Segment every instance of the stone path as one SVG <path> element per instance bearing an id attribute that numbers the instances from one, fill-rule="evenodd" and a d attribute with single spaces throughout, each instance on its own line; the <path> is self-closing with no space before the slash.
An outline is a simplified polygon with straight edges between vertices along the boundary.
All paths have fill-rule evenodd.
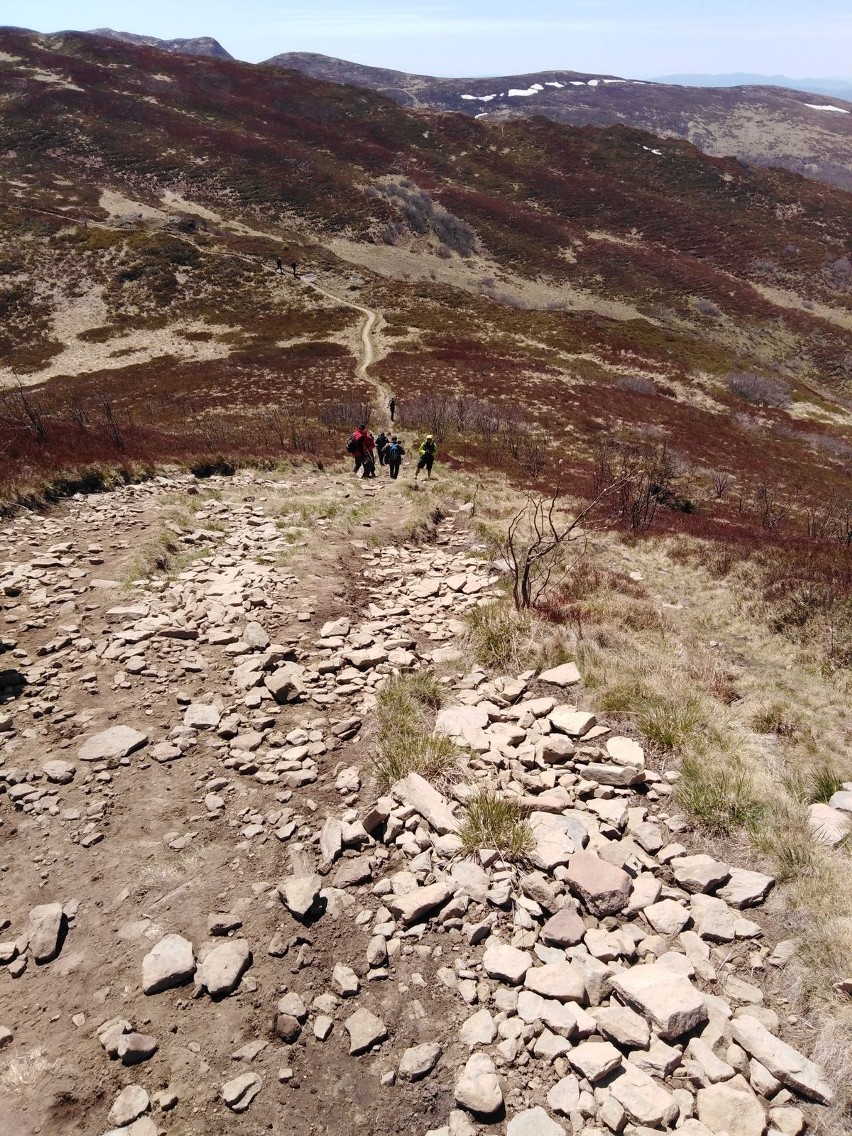
<path id="1" fill-rule="evenodd" d="M 775 881 L 702 853 L 671 802 L 672 780 L 656 771 L 637 738 L 618 736 L 583 707 L 572 663 L 545 673 L 494 675 L 463 663 L 463 614 L 496 596 L 498 579 L 458 508 L 427 545 L 334 536 L 331 507 L 367 490 L 342 478 L 307 475 L 214 482 L 221 499 L 190 478 L 177 477 L 70 502 L 51 517 L 22 516 L 0 535 L 0 577 L 5 617 L 0 728 L 0 1104 L 17 1132 L 143 1136 L 211 1132 L 467 1134 L 633 1136 L 674 1129 L 688 1136 L 799 1136 L 833 1097 L 823 1073 L 787 1040 L 795 1024 L 770 992 L 794 948 L 768 938 L 759 910 Z M 382 794 L 371 772 L 377 694 L 390 676 L 424 666 L 442 675 L 447 697 L 434 728 L 459 744 L 459 772 L 435 787 L 413 773 Z M 458 834 L 471 793 L 484 784 L 519 801 L 535 838 L 526 864 L 507 863 L 491 848 L 465 859 Z M 183 553 L 206 551 L 169 578 L 146 579 L 125 594 L 115 582 L 177 492 L 195 494 L 205 494 L 189 528 L 167 520 Z M 306 492 L 326 494 L 312 534 L 294 512 Z M 399 508 L 399 488 L 381 484 L 376 491 L 390 513 Z"/>

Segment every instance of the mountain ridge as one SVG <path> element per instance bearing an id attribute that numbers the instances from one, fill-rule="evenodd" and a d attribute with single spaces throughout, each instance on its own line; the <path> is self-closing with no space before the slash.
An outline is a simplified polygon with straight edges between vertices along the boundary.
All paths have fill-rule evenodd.
<path id="1" fill-rule="evenodd" d="M 835 97 L 829 105 L 821 95 L 809 102 L 806 93 L 772 87 L 694 88 L 573 71 L 554 70 L 484 78 L 442 78 L 369 67 L 315 53 L 283 53 L 265 61 L 265 66 L 282 66 L 319 79 L 373 89 L 410 108 L 438 110 L 503 120 L 540 115 L 565 125 L 582 126 L 630 125 L 663 137 L 684 138 L 713 156 L 733 156 L 757 166 L 780 166 L 852 191 L 852 106 Z"/>

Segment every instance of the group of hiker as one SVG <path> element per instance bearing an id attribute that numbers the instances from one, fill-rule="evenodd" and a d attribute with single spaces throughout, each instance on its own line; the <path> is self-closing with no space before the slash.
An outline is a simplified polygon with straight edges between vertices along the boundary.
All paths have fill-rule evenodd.
<path id="1" fill-rule="evenodd" d="M 363 479 L 376 477 L 376 456 L 380 466 L 387 467 L 391 478 L 397 480 L 406 451 L 399 437 L 395 434 L 387 435 L 383 429 L 375 438 L 365 423 L 361 423 L 347 440 L 347 451 L 354 457 L 354 473 L 360 473 Z M 437 451 L 437 447 L 433 434 L 428 434 L 417 450 L 419 456 L 414 476 L 416 480 L 420 472 L 425 470 L 427 477 L 431 477 L 431 473 Z"/>

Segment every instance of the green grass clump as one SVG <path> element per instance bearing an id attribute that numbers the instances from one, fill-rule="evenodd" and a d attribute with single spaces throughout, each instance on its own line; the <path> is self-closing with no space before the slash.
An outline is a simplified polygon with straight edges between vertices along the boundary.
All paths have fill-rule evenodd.
<path id="1" fill-rule="evenodd" d="M 650 698 L 640 707 L 637 718 L 638 727 L 648 740 L 664 752 L 671 752 L 679 749 L 694 738 L 705 723 L 701 700 L 694 698 L 676 699 L 658 695 Z"/>
<path id="2" fill-rule="evenodd" d="M 470 641 L 477 660 L 486 667 L 498 669 L 510 668 L 521 655 L 521 642 L 528 627 L 528 620 L 518 614 L 508 601 L 501 601 L 472 608 L 465 616 Z"/>
<path id="3" fill-rule="evenodd" d="M 454 765 L 458 757 L 458 747 L 450 738 L 432 732 L 430 718 L 443 702 L 444 690 L 431 671 L 421 670 L 393 677 L 379 693 L 377 702 L 378 734 L 373 770 L 380 787 L 386 789 L 412 771 L 429 779 L 443 775 Z"/>
<path id="4" fill-rule="evenodd" d="M 523 813 L 517 801 L 501 797 L 491 788 L 482 788 L 475 793 L 467 803 L 467 814 L 459 832 L 464 853 L 472 854 L 486 848 L 498 850 L 504 859 L 521 859 L 531 851 L 534 844 L 534 837 L 530 823 Z"/>
<path id="5" fill-rule="evenodd" d="M 739 827 L 744 827 L 757 832 L 764 811 L 754 792 L 753 787 L 746 771 L 734 769 L 721 763 L 714 763 L 708 754 L 690 756 L 682 761 L 677 787 L 677 797 L 682 807 L 704 828 L 715 833 L 726 834 Z"/>
<path id="6" fill-rule="evenodd" d="M 147 579 L 158 574 L 165 574 L 173 569 L 175 562 L 175 554 L 179 551 L 179 546 L 173 533 L 165 529 L 157 533 L 141 546 L 128 571 L 126 579 L 128 584 L 135 580 Z"/>
<path id="7" fill-rule="evenodd" d="M 827 803 L 834 794 L 841 791 L 843 787 L 843 780 L 834 769 L 827 765 L 823 765 L 814 770 L 811 778 L 810 793 L 810 798 L 813 803 Z"/>

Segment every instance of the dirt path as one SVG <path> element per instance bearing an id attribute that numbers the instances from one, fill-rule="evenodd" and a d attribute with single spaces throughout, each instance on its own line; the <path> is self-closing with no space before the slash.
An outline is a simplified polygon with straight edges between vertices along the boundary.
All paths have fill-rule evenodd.
<path id="1" fill-rule="evenodd" d="M 365 317 L 361 332 L 361 356 L 355 373 L 374 387 L 376 394 L 376 403 L 381 419 L 389 425 L 388 403 L 391 397 L 391 390 L 379 380 L 372 377 L 368 372 L 373 363 L 375 356 L 372 334 L 379 314 L 372 309 L 340 296 L 310 281 L 307 285 L 320 294 L 333 301 L 356 310 Z"/>

